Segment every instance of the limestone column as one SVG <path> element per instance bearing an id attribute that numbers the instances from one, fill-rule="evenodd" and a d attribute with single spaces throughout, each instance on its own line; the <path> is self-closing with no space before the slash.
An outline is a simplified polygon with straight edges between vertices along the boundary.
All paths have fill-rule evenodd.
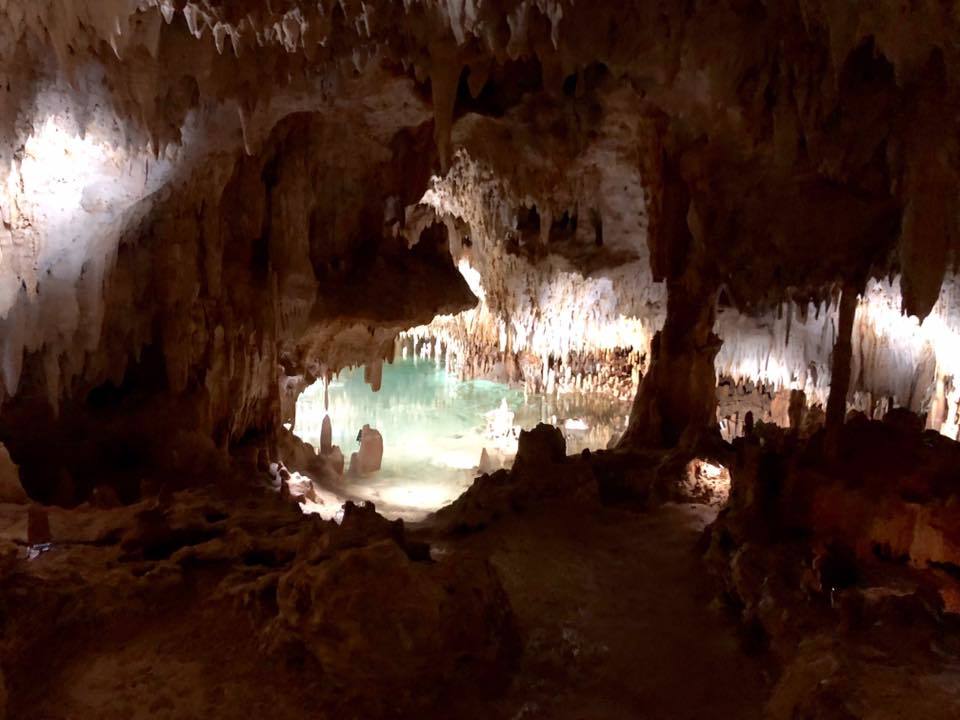
<path id="1" fill-rule="evenodd" d="M 851 379 L 852 335 L 855 314 L 858 302 L 858 292 L 854 284 L 846 284 L 843 289 L 840 302 L 838 324 L 838 332 L 832 356 L 831 383 L 826 412 L 826 448 L 829 456 L 835 457 L 839 449 L 839 437 L 846 415 L 847 398 Z"/>
<path id="2" fill-rule="evenodd" d="M 654 278 L 665 278 L 667 287 L 667 311 L 664 326 L 652 342 L 649 369 L 642 380 L 634 402 L 627 430 L 620 442 L 620 447 L 673 447 L 682 442 L 695 443 L 699 436 L 717 425 L 716 414 L 717 404 L 714 360 L 721 344 L 713 330 L 716 314 L 717 285 L 710 266 L 704 259 L 703 233 L 710 231 L 703 227 L 691 203 L 689 192 L 676 164 L 664 156 L 660 169 L 662 180 L 657 227 L 651 234 L 651 262 Z"/>

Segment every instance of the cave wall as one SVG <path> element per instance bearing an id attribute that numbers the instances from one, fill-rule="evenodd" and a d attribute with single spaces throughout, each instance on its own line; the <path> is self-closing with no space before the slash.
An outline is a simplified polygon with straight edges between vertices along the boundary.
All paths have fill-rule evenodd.
<path id="1" fill-rule="evenodd" d="M 7 0 L 0 9 L 0 158 L 5 172 L 0 203 L 0 307 L 4 424 L 15 434 L 16 418 L 72 416 L 96 387 L 146 384 L 154 394 L 206 396 L 185 416 L 221 447 L 289 418 L 295 395 L 309 380 L 348 364 L 389 360 L 397 332 L 450 314 L 435 334 L 477 370 L 552 385 L 584 381 L 572 358 L 595 350 L 635 366 L 609 387 L 683 381 L 654 370 L 652 336 L 665 320 L 670 338 L 670 305 L 699 311 L 697 352 L 711 354 L 713 332 L 726 341 L 713 365 L 721 374 L 824 395 L 835 337 L 830 300 L 841 285 L 863 290 L 852 342 L 854 404 L 890 396 L 951 430 L 956 424 L 952 366 L 939 348 L 954 326 L 951 284 L 942 285 L 956 258 L 956 16 L 938 3 L 918 3 L 905 18 L 893 2 L 857 7 L 830 0 L 799 0 L 770 7 L 760 2 L 586 4 L 552 0 L 507 0 L 479 5 L 454 2 L 178 3 L 162 0 L 57 3 Z M 711 424 L 712 389 L 699 361 L 696 388 L 675 415 Z M 445 241 L 481 303 L 472 316 L 451 317 L 474 301 L 438 251 Z M 909 314 L 936 319 L 903 341 L 896 299 Z M 669 209 L 672 184 L 686 197 L 682 217 Z M 274 131 L 280 119 L 306 111 L 324 120 L 291 119 Z M 721 301 L 715 329 L 710 308 L 715 292 Z M 378 299 L 364 285 L 396 291 Z M 235 297 L 249 284 L 252 306 Z M 66 190 L 70 201 L 57 206 L 55 190 Z M 652 435 L 676 439 L 680 426 Z M 242 309 L 248 323 L 223 318 Z M 900 282 L 874 295 L 893 274 Z"/>
<path id="2" fill-rule="evenodd" d="M 410 228 L 438 219 L 446 224 L 452 237 L 451 252 L 481 301 L 478 307 L 460 316 L 439 318 L 428 326 L 410 331 L 409 337 L 442 343 L 467 375 L 488 375 L 525 383 L 531 390 L 592 389 L 632 398 L 653 330 L 662 314 L 664 291 L 650 276 L 646 236 L 647 218 L 640 165 L 646 130 L 638 93 L 599 72 L 555 99 L 537 90 L 501 117 L 469 112 L 454 124 L 453 140 L 460 149 L 448 174 L 435 180 L 411 216 Z M 604 372 L 620 358 L 622 374 Z"/>
<path id="3" fill-rule="evenodd" d="M 953 350 L 958 336 L 957 279 L 951 272 L 945 278 L 938 300 L 925 320 L 903 314 L 899 277 L 868 281 L 857 306 L 852 334 L 851 383 L 848 405 L 871 416 L 881 415 L 880 408 L 902 407 L 927 416 L 927 426 L 957 439 L 955 378 L 958 371 Z M 837 303 L 835 298 L 802 307 L 787 303 L 762 318 L 750 318 L 728 307 L 719 309 L 718 332 L 724 342 L 717 359 L 717 373 L 738 382 L 758 382 L 775 391 L 783 389 L 803 391 L 809 403 L 825 407 L 831 383 L 830 359 L 837 332 Z"/>
<path id="4" fill-rule="evenodd" d="M 422 145 L 424 109 L 410 101 L 412 80 L 381 75 L 376 83 L 379 99 L 360 78 L 356 85 L 368 104 L 392 105 L 397 94 L 410 103 L 410 113 L 389 113 L 382 125 L 371 124 L 370 117 L 334 112 L 294 114 L 280 122 L 257 154 L 247 155 L 238 149 L 208 155 L 190 175 L 144 198 L 126 220 L 112 249 L 104 237 L 102 265 L 92 266 L 88 258 L 72 284 L 66 274 L 54 300 L 46 303 L 47 277 L 37 279 L 35 306 L 75 311 L 53 327 L 24 299 L 6 316 L 2 343 L 8 357 L 23 347 L 23 359 L 0 413 L 0 438 L 19 462 L 24 485 L 36 498 L 68 505 L 86 498 L 97 485 L 113 485 L 129 501 L 154 482 L 191 484 L 223 471 L 216 452 L 250 444 L 265 463 L 290 403 L 287 393 L 344 364 L 381 361 L 398 330 L 427 320 L 440 311 L 456 311 L 476 302 L 450 260 L 446 242 L 420 242 L 412 248 L 384 228 L 396 220 L 383 214 L 390 197 L 402 202 L 428 180 L 429 151 L 419 170 L 411 161 Z M 15 330 L 53 335 L 59 342 L 20 337 Z M 396 287 L 395 303 L 377 287 Z"/>

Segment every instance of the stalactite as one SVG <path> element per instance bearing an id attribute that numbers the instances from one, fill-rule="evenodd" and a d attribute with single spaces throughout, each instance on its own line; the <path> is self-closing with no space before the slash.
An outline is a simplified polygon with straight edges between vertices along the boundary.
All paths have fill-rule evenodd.
<path id="1" fill-rule="evenodd" d="M 457 57 L 456 49 L 446 44 L 434 43 L 430 49 L 430 74 L 434 116 L 434 136 L 440 160 L 442 172 L 446 173 L 449 169 L 452 160 L 451 133 L 454 109 L 461 70 L 461 65 Z"/>
<path id="2" fill-rule="evenodd" d="M 949 122 L 937 109 L 946 93 L 945 68 L 931 56 L 929 77 L 918 93 L 915 110 L 916 118 L 912 125 L 913 135 L 908 141 L 904 188 L 907 203 L 903 214 L 900 250 L 904 310 L 922 320 L 930 313 L 938 299 L 948 265 L 951 237 L 956 228 L 958 179 L 945 154 L 941 138 L 949 136 L 951 129 Z"/>
<path id="3" fill-rule="evenodd" d="M 383 360 L 377 360 L 373 362 L 366 363 L 364 367 L 364 379 L 366 383 L 370 385 L 371 389 L 375 392 L 379 391 L 382 383 Z"/>
<path id="4" fill-rule="evenodd" d="M 899 276 L 889 280 L 870 280 L 861 295 L 854 318 L 850 408 L 864 411 L 869 417 L 881 417 L 877 406 L 881 398 L 893 397 L 895 405 L 927 416 L 927 426 L 956 439 L 958 426 L 952 421 L 958 401 L 950 378 L 960 375 L 956 349 L 960 343 L 959 284 L 957 276 L 948 272 L 935 305 L 923 322 L 903 313 Z M 825 407 L 831 382 L 830 362 L 839 308 L 834 304 L 806 305 L 787 304 L 780 320 L 772 312 L 753 318 L 727 308 L 719 312 L 716 331 L 725 342 L 717 357 L 717 374 L 739 382 L 756 381 L 776 391 L 783 389 L 804 391 L 809 404 Z M 791 326 L 789 340 L 786 336 L 787 323 Z"/>

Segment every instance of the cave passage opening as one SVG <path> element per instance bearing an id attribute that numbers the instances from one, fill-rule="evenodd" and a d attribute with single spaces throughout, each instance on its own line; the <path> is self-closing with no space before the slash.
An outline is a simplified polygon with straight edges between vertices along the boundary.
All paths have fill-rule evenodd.
<path id="1" fill-rule="evenodd" d="M 376 393 L 365 383 L 363 367 L 343 371 L 325 386 L 320 380 L 305 390 L 298 399 L 294 434 L 321 452 L 324 415 L 330 414 L 333 446 L 339 447 L 345 459 L 343 470 L 313 480 L 339 499 L 372 502 L 386 517 L 417 521 L 458 498 L 480 474 L 512 466 L 520 431 L 544 422 L 563 428 L 569 454 L 605 448 L 620 437 L 626 426 L 630 403 L 596 393 L 532 393 L 504 383 L 459 377 L 442 357 L 433 357 L 424 341 L 412 355 L 384 365 L 381 389 Z M 365 424 L 378 431 L 384 440 L 381 469 L 371 472 L 351 471 L 351 455 L 359 450 L 358 434 Z"/>

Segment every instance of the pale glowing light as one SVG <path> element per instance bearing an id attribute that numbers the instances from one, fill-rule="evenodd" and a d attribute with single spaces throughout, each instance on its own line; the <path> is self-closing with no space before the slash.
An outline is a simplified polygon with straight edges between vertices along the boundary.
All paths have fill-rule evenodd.
<path id="1" fill-rule="evenodd" d="M 466 282 L 472 293 L 482 302 L 486 300 L 486 295 L 482 285 L 481 275 L 477 270 L 472 267 L 466 258 L 462 258 L 458 263 L 458 269 Z"/>
<path id="2" fill-rule="evenodd" d="M 52 543 L 41 543 L 37 544 L 29 545 L 26 552 L 26 559 L 30 561 L 34 560 L 44 553 L 51 551 L 54 547 Z"/>
<path id="3" fill-rule="evenodd" d="M 47 359 L 43 364 L 49 401 L 56 408 L 64 389 L 60 374 L 62 365 L 77 367 L 83 360 L 63 361 L 63 354 L 90 352 L 99 340 L 104 316 L 104 279 L 110 271 L 121 234 L 137 216 L 136 205 L 164 185 L 173 171 L 173 160 L 159 159 L 131 148 L 106 103 L 93 103 L 78 111 L 72 90 L 56 85 L 38 92 L 33 109 L 23 108 L 22 126 L 31 130 L 16 160 L 0 171 L 0 318 L 8 319 L 8 331 L 0 341 L 0 380 L 9 395 L 18 392 L 25 348 L 43 348 Z"/>
<path id="4" fill-rule="evenodd" d="M 700 465 L 703 475 L 709 479 L 714 480 L 720 478 L 726 474 L 728 476 L 726 469 L 721 465 L 711 463 L 707 461 L 701 461 Z"/>
<path id="5" fill-rule="evenodd" d="M 57 118 L 49 117 L 36 134 L 27 140 L 21 165 L 21 174 L 24 184 L 31 188 L 33 197 L 41 193 L 49 206 L 65 210 L 80 205 L 83 189 L 93 177 L 95 168 L 103 162 L 107 152 L 91 139 L 75 136 L 60 126 Z"/>
<path id="6" fill-rule="evenodd" d="M 684 489 L 687 495 L 709 505 L 719 506 L 725 504 L 729 497 L 731 485 L 731 477 L 727 468 L 717 463 L 704 459 L 694 459 L 688 463 L 684 480 Z"/>
<path id="7" fill-rule="evenodd" d="M 485 413 L 486 424 L 486 436 L 496 448 L 510 454 L 515 454 L 517 447 L 517 441 L 519 430 L 515 423 L 515 413 L 509 409 L 505 398 L 498 408 Z"/>
<path id="8" fill-rule="evenodd" d="M 447 451 L 438 453 L 436 458 L 437 464 L 445 467 L 463 470 L 474 470 L 477 466 L 477 458 L 468 452 L 460 451 Z"/>
<path id="9" fill-rule="evenodd" d="M 928 410 L 920 404 L 927 399 L 926 388 L 914 388 L 913 369 L 927 358 L 933 358 L 935 363 L 933 397 L 942 396 L 945 404 L 945 420 L 937 426 L 933 417 L 928 415 L 928 426 L 953 439 L 958 438 L 960 407 L 960 330 L 957 316 L 958 284 L 956 275 L 948 275 L 944 282 L 939 299 L 921 324 L 916 317 L 903 314 L 900 309 L 902 298 L 898 280 L 892 283 L 871 281 L 858 309 L 857 320 L 873 330 L 878 339 L 866 370 L 889 378 L 883 390 L 894 397 L 898 404 L 908 405 L 912 410 Z"/>
<path id="10" fill-rule="evenodd" d="M 481 456 L 486 449 L 488 469 L 509 466 L 516 451 L 520 430 L 548 420 L 562 426 L 566 417 L 589 426 L 589 431 L 579 430 L 567 436 L 569 453 L 606 447 L 613 435 L 622 432 L 623 408 L 607 397 L 598 405 L 586 405 L 582 399 L 557 400 L 482 380 L 463 381 L 445 370 L 441 353 L 432 342 L 423 360 L 418 346 L 410 359 L 384 366 L 382 389 L 374 394 L 364 382 L 361 369 L 342 372 L 338 383 L 329 385 L 327 406 L 322 382 L 310 386 L 298 397 L 294 433 L 319 449 L 324 416 L 330 413 L 333 442 L 348 459 L 357 449 L 356 430 L 366 422 L 382 433 L 384 446 L 382 470 L 359 477 L 332 477 L 314 478 L 336 497 L 318 506 L 304 504 L 305 511 L 330 512 L 329 505 L 346 500 L 373 502 L 384 516 L 416 521 L 460 496 L 480 473 Z"/>
<path id="11" fill-rule="evenodd" d="M 461 494 L 458 490 L 447 485 L 420 483 L 386 488 L 380 491 L 380 496 L 384 501 L 393 505 L 427 511 L 433 511 L 455 500 Z"/>
<path id="12" fill-rule="evenodd" d="M 886 407 L 885 400 L 892 397 L 894 404 L 928 416 L 928 426 L 954 439 L 960 429 L 960 283 L 955 275 L 947 274 L 938 301 L 923 322 L 902 312 L 901 280 L 869 280 L 857 306 L 852 337 L 853 351 L 851 374 L 855 381 L 853 407 L 868 411 Z M 716 359 L 716 373 L 736 380 L 765 384 L 770 390 L 793 389 L 804 390 L 808 403 L 825 406 L 829 392 L 832 350 L 836 341 L 837 309 L 835 305 L 808 306 L 804 317 L 797 307 L 785 303 L 772 317 L 752 318 L 728 309 L 719 312 L 715 329 L 724 341 Z M 921 368 L 933 369 L 933 383 L 929 383 Z M 934 408 L 934 400 L 942 404 Z"/>
<path id="13" fill-rule="evenodd" d="M 126 155 L 95 138 L 92 132 L 81 137 L 65 116 L 50 115 L 36 125 L 34 132 L 25 142 L 19 162 L 12 161 L 5 174 L 0 171 L 0 207 L 4 221 L 15 234 L 30 239 L 29 245 L 20 241 L 26 247 L 32 246 L 33 257 L 17 257 L 22 253 L 15 253 L 0 264 L 0 317 L 4 317 L 20 293 L 24 278 L 49 276 L 60 279 L 74 279 L 88 256 L 89 247 L 101 233 L 84 232 L 91 223 L 84 223 L 81 218 L 102 208 L 104 197 L 110 192 L 123 193 L 124 184 L 117 181 Z"/>
<path id="14" fill-rule="evenodd" d="M 343 516 L 343 506 L 347 498 L 327 488 L 323 488 L 309 477 L 298 472 L 292 472 L 287 482 L 291 495 L 305 497 L 300 503 L 302 511 L 306 514 L 315 514 L 326 520 L 333 520 L 339 523 Z M 280 492 L 280 478 L 272 465 L 271 472 L 275 477 L 274 484 L 274 490 Z"/>
<path id="15" fill-rule="evenodd" d="M 589 429 L 589 425 L 583 420 L 579 418 L 571 418 L 564 421 L 564 428 L 568 430 L 585 431 Z"/>
<path id="16" fill-rule="evenodd" d="M 146 171 L 139 166 L 133 167 L 126 152 L 99 138 L 93 129 L 81 134 L 66 116 L 51 115 L 43 121 L 25 143 L 19 170 L 13 169 L 24 190 L 23 206 L 28 214 L 56 220 L 82 209 L 86 214 L 121 209 L 142 194 Z"/>

